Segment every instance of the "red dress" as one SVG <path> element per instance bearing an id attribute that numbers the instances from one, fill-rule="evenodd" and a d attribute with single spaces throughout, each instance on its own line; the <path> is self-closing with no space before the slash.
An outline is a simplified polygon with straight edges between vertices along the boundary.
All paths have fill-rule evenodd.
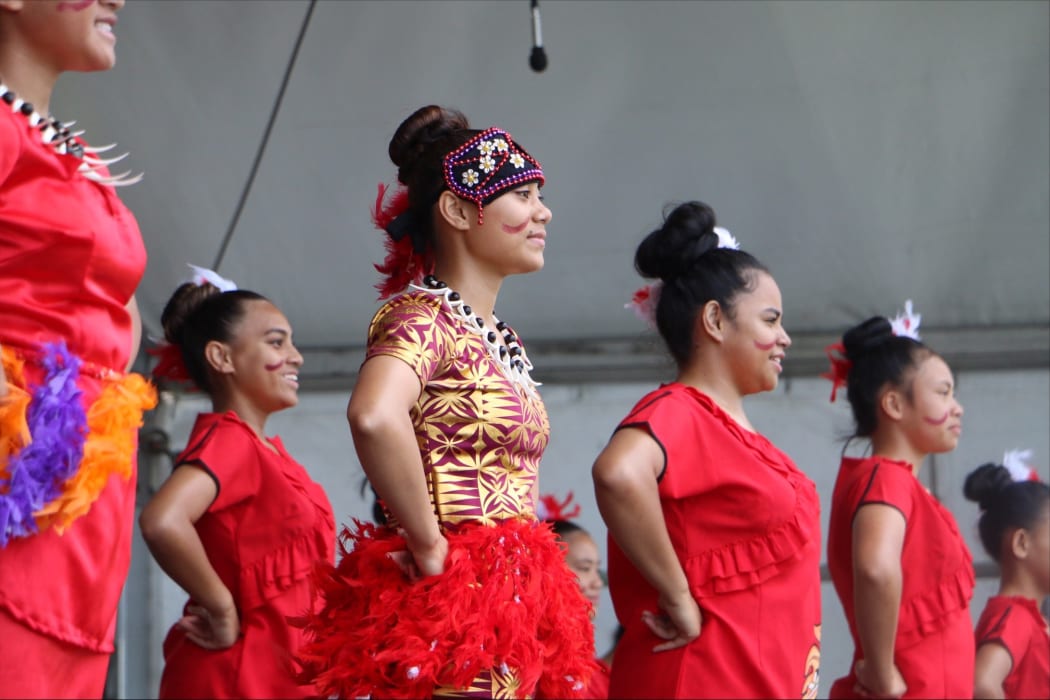
<path id="1" fill-rule="evenodd" d="M 192 464 L 205 470 L 216 482 L 219 494 L 195 525 L 212 565 L 234 597 L 240 619 L 241 635 L 233 647 L 218 651 L 202 649 L 173 626 L 164 643 L 165 664 L 159 694 L 161 698 L 211 697 L 216 698 L 307 697 L 315 694 L 312 688 L 299 686 L 294 679 L 293 657 L 303 638 L 302 630 L 289 624 L 287 619 L 314 610 L 316 599 L 310 576 L 316 563 L 334 561 L 335 527 L 333 512 L 322 487 L 311 480 L 306 470 L 289 456 L 278 437 L 267 439 L 277 452 L 267 449 L 251 429 L 232 412 L 199 415 L 185 450 L 175 464 Z"/>
<path id="2" fill-rule="evenodd" d="M 21 391 L 39 385 L 44 373 L 37 360 L 41 345 L 62 340 L 84 364 L 76 383 L 84 409 L 94 405 L 106 386 L 116 385 L 108 377 L 120 377 L 128 363 L 132 344 L 132 319 L 126 308 L 144 271 L 147 257 L 135 219 L 110 187 L 90 180 L 76 172 L 82 161 L 70 155 L 60 155 L 46 145 L 25 118 L 0 101 L 0 340 L 10 383 L 13 357 L 25 362 Z M 14 695 L 76 693 L 83 680 L 85 693 L 101 694 L 108 656 L 112 651 L 118 602 L 130 562 L 136 484 L 134 455 L 126 453 L 119 466 L 123 478 L 108 478 L 97 484 L 97 499 L 81 502 L 80 517 L 30 536 L 12 539 L 0 549 L 0 636 L 21 651 L 15 679 L 0 672 L 0 686 Z M 120 439 L 133 448 L 142 405 Z M 56 662 L 65 674 L 57 686 L 48 670 Z M 78 659 L 67 665 L 56 660 L 66 650 Z M 85 671 L 84 659 L 93 655 L 95 670 Z"/>
<path id="3" fill-rule="evenodd" d="M 820 539 L 819 502 L 815 486 L 784 454 L 762 436 L 744 429 L 702 392 L 680 384 L 668 384 L 646 395 L 618 427 L 643 429 L 660 444 L 667 458 L 659 482 L 659 494 L 667 530 L 703 616 L 701 635 L 688 646 L 655 654 L 651 649 L 662 641 L 642 623 L 642 611 L 657 611 L 657 594 L 609 537 L 609 587 L 616 613 L 626 630 L 617 648 L 610 681 L 609 697 L 816 697 L 820 650 Z"/>
<path id="4" fill-rule="evenodd" d="M 998 643 L 1009 653 L 1013 663 L 1011 670 L 1003 684 L 1005 698 L 1050 698 L 1050 627 L 1041 614 L 1035 600 L 1020 596 L 992 596 L 989 600 L 978 622 L 976 630 L 977 647 L 990 643 Z"/>
<path id="5" fill-rule="evenodd" d="M 899 510 L 907 521 L 901 558 L 903 581 L 894 660 L 908 687 L 905 697 L 972 698 L 974 677 L 974 640 L 969 611 L 975 581 L 971 556 L 951 513 L 930 494 L 913 474 L 911 464 L 875 457 L 862 460 L 844 457 L 834 489 L 829 525 L 828 562 L 831 578 L 842 603 L 856 649 L 848 675 L 834 682 L 829 697 L 855 697 L 853 665 L 861 656 L 854 609 L 852 522 L 859 508 L 866 504 L 886 504 Z"/>

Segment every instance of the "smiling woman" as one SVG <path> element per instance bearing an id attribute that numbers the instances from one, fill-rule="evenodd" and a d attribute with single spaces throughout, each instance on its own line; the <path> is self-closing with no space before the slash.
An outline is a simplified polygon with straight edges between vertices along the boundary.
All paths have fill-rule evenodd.
<path id="1" fill-rule="evenodd" d="M 324 491 L 285 450 L 279 438 L 265 436 L 265 423 L 270 414 L 298 404 L 298 374 L 303 358 L 293 344 L 289 321 L 271 302 L 254 292 L 232 289 L 223 291 L 204 279 L 212 279 L 229 289 L 233 285 L 206 270 L 203 279 L 179 286 L 161 316 L 168 345 L 165 367 L 170 374 L 188 377 L 212 398 L 213 412 L 199 415 L 185 450 L 175 461 L 175 470 L 143 510 L 140 520 L 143 536 L 160 566 L 190 595 L 182 618 L 173 626 L 164 643 L 165 664 L 159 697 L 306 697 L 315 691 L 296 682 L 292 659 L 302 641 L 302 632 L 288 624 L 288 617 L 306 614 L 315 606 L 308 574 L 316 562 L 334 560 L 334 516 Z"/>
<path id="2" fill-rule="evenodd" d="M 345 557 L 322 578 L 325 607 L 309 621 L 310 643 L 303 649 L 302 660 L 322 695 L 343 697 L 518 696 L 579 697 L 595 667 L 588 604 L 550 530 L 535 520 L 539 463 L 548 440 L 549 422 L 523 346 L 511 328 L 493 313 L 500 287 L 506 276 L 541 269 L 551 212 L 539 194 L 545 178 L 539 163 L 502 129 L 472 130 L 463 114 L 432 105 L 417 110 L 397 128 L 388 149 L 403 188 L 387 200 L 381 188 L 375 219 L 390 236 L 380 291 L 388 299 L 369 324 L 367 354 L 346 412 L 360 461 L 386 512 L 384 527 L 359 526 L 344 536 Z"/>
<path id="3" fill-rule="evenodd" d="M 754 429 L 744 410 L 743 397 L 776 388 L 790 339 L 782 324 L 783 307 L 779 288 L 768 270 L 716 223 L 714 211 L 702 202 L 687 202 L 668 211 L 662 225 L 640 242 L 634 266 L 645 277 L 658 280 L 636 295 L 645 317 L 655 323 L 677 364 L 677 378 L 643 396 L 620 424 L 592 467 L 598 504 L 609 530 L 609 586 L 617 618 L 625 628 L 610 678 L 609 697 L 816 697 L 820 650 L 819 504 L 815 486 L 788 457 Z"/>

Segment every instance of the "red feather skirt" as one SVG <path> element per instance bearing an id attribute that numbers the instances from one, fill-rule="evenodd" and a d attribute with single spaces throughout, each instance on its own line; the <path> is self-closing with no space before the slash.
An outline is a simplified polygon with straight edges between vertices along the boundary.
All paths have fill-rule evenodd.
<path id="1" fill-rule="evenodd" d="M 591 604 L 582 596 L 575 575 L 566 567 L 564 551 L 547 524 L 518 518 L 492 526 L 471 523 L 444 532 L 450 546 L 444 574 L 410 582 L 386 554 L 407 549 L 404 539 L 393 530 L 355 521 L 355 531 L 345 527 L 340 537 L 341 561 L 336 567 L 323 563 L 314 574 L 320 597 L 319 610 L 304 619 L 308 641 L 299 651 L 303 682 L 313 683 L 320 696 L 355 697 L 429 697 L 436 688 L 467 688 L 478 675 L 493 669 L 509 669 L 518 678 L 518 698 L 539 694 L 546 697 L 579 697 L 595 668 Z"/>

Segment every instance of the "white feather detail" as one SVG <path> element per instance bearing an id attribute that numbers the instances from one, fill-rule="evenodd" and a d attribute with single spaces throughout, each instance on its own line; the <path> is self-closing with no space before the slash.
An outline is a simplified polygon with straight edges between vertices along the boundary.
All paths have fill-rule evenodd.
<path id="1" fill-rule="evenodd" d="M 238 289 L 237 285 L 232 281 L 222 277 L 217 273 L 209 269 L 196 266 L 192 264 L 187 264 L 193 271 L 193 276 L 190 281 L 199 286 L 206 282 L 211 284 L 223 292 L 233 291 Z"/>
<path id="2" fill-rule="evenodd" d="M 918 330 L 921 322 L 921 315 L 913 312 L 913 303 L 910 299 L 905 302 L 905 310 L 890 321 L 894 335 L 901 337 L 906 337 L 917 341 L 921 340 Z"/>
<path id="3" fill-rule="evenodd" d="M 1009 450 L 1004 453 L 1002 464 L 1009 472 L 1014 481 L 1027 481 L 1032 479 L 1034 471 L 1027 463 L 1032 455 L 1032 450 Z"/>
<path id="4" fill-rule="evenodd" d="M 718 248 L 726 248 L 736 250 L 740 250 L 740 244 L 728 230 L 719 226 L 717 226 L 712 229 L 718 238 Z"/>

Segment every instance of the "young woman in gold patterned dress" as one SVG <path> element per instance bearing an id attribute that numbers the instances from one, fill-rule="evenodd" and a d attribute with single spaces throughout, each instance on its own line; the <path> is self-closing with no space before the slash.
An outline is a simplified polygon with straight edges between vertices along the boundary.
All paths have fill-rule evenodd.
<path id="1" fill-rule="evenodd" d="M 539 194 L 545 178 L 539 164 L 502 129 L 473 130 L 460 113 L 428 105 L 401 123 L 388 148 L 401 186 L 389 199 L 381 186 L 374 219 L 390 235 L 381 294 L 390 297 L 370 323 L 366 357 L 347 411 L 360 462 L 384 505 L 389 525 L 379 528 L 363 523 L 343 532 L 343 561 L 320 580 L 326 607 L 308 623 L 315 640 L 302 654 L 306 674 L 324 695 L 528 697 L 539 691 L 547 697 L 579 697 L 595 665 L 589 608 L 548 525 L 536 520 L 537 469 L 550 432 L 546 411 L 529 373 L 531 365 L 513 330 L 495 316 L 496 299 L 504 278 L 541 269 L 551 213 Z"/>

